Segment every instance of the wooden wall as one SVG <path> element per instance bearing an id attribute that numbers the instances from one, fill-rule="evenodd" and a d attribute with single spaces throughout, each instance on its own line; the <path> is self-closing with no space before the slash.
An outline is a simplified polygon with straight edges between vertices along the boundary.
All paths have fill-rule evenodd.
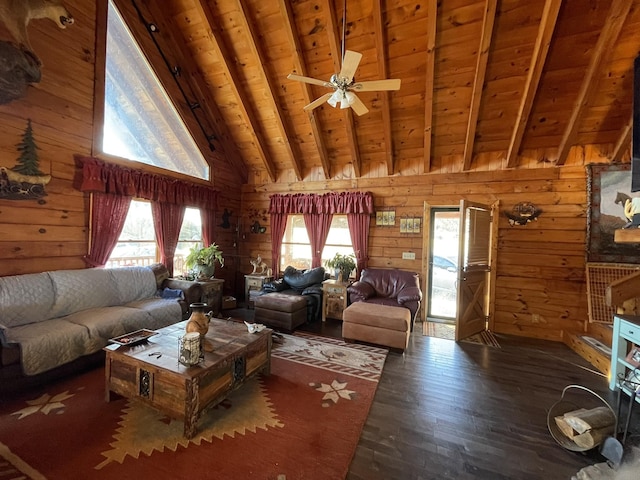
<path id="1" fill-rule="evenodd" d="M 97 9 L 96 2 L 86 2 L 82 0 L 66 0 L 65 4 L 75 19 L 75 24 L 62 31 L 50 20 L 33 20 L 29 26 L 30 37 L 34 50 L 43 62 L 41 82 L 28 87 L 25 97 L 0 106 L 0 166 L 14 167 L 19 156 L 16 146 L 22 139 L 29 118 L 32 122 L 33 134 L 37 145 L 41 172 L 52 175 L 52 179 L 45 189 L 48 194 L 41 200 L 12 200 L 0 199 L 0 276 L 63 269 L 77 269 L 86 267 L 83 257 L 87 254 L 89 197 L 76 189 L 74 181 L 77 172 L 74 160 L 74 154 L 94 155 L 94 89 L 96 54 Z M 218 241 L 229 260 L 227 269 L 219 269 L 220 276 L 229 276 L 228 284 L 231 289 L 235 280 L 236 231 L 235 225 L 240 207 L 239 178 L 227 162 L 220 162 L 211 169 L 215 176 L 212 185 L 221 192 L 217 224 L 221 223 L 221 213 L 225 207 L 233 212 L 231 229 L 220 229 Z M 124 161 L 120 162 L 132 168 L 151 169 L 142 165 Z M 7 40 L 6 31 L 0 29 L 0 40 Z M 159 74 L 165 78 L 167 73 L 159 69 Z"/>
<path id="2" fill-rule="evenodd" d="M 499 200 L 500 204 L 496 297 L 494 328 L 496 332 L 561 341 L 562 331 L 584 331 L 587 315 L 587 306 L 585 281 L 586 191 L 586 168 L 576 163 L 565 167 L 399 176 L 384 178 L 367 178 L 333 181 L 246 185 L 243 190 L 243 218 L 247 219 L 248 209 L 268 208 L 269 194 L 297 192 L 322 193 L 333 191 L 372 191 L 376 209 L 394 209 L 397 217 L 407 215 L 422 215 L 424 202 L 437 206 L 458 205 L 462 198 L 489 204 Z M 422 263 L 422 235 L 400 234 L 398 221 L 395 227 L 378 227 L 373 218 L 370 225 L 369 262 L 370 267 L 393 268 L 420 271 Z M 242 255 L 255 257 L 259 253 L 270 264 L 270 227 L 265 235 L 249 233 L 249 220 L 243 220 L 243 232 L 247 239 L 242 250 Z M 503 212 L 520 202 L 531 202 L 544 211 L 539 219 L 524 226 L 511 226 Z M 402 260 L 404 251 L 416 252 L 416 260 Z M 584 162 L 604 159 L 595 155 L 591 158 L 583 158 Z"/>

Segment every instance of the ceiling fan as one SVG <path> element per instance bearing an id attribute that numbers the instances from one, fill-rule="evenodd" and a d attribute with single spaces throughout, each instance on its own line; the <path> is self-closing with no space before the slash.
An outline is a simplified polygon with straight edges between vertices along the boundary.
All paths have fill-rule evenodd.
<path id="1" fill-rule="evenodd" d="M 334 108 L 340 102 L 340 108 L 343 109 L 351 107 L 357 115 L 361 115 L 366 114 L 369 110 L 354 92 L 375 91 L 383 91 L 400 90 L 401 79 L 393 79 L 356 82 L 354 78 L 355 73 L 362 57 L 362 53 L 346 50 L 343 57 L 342 67 L 339 73 L 332 75 L 328 82 L 304 76 L 293 74 L 289 74 L 287 78 L 293 80 L 321 86 L 335 90 L 325 94 L 315 100 L 304 107 L 305 111 L 314 109 L 326 101 Z"/>
<path id="2" fill-rule="evenodd" d="M 394 79 L 358 82 L 353 79 L 363 54 L 345 49 L 346 28 L 347 0 L 344 0 L 344 4 L 342 24 L 342 64 L 340 72 L 332 75 L 329 82 L 295 74 L 289 74 L 287 78 L 293 80 L 333 89 L 333 92 L 326 93 L 304 107 L 305 111 L 312 110 L 325 102 L 334 107 L 340 102 L 340 109 L 352 108 L 357 115 L 366 114 L 369 110 L 354 92 L 399 90 L 401 79 Z"/>

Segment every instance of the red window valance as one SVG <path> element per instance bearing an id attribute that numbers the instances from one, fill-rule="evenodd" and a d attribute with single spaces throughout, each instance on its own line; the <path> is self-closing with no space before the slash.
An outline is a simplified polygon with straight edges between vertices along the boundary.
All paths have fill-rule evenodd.
<path id="1" fill-rule="evenodd" d="M 324 213 L 331 214 L 371 214 L 374 212 L 373 203 L 373 198 L 371 192 L 343 192 L 337 193 L 331 192 L 322 195 L 314 194 L 285 194 L 287 195 L 275 194 L 270 196 L 270 207 L 269 212 L 273 214 L 300 214 L 311 213 L 320 214 Z"/>
<path id="2" fill-rule="evenodd" d="M 95 158 L 76 156 L 76 160 L 82 165 L 82 182 L 79 190 L 89 192 L 98 192 L 146 199 L 152 201 L 216 210 L 219 191 L 207 186 L 128 168 L 119 165 L 107 163 Z"/>

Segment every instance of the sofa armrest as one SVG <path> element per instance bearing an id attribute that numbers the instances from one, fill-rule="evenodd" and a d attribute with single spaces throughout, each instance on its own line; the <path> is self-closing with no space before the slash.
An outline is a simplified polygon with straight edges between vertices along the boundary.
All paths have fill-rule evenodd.
<path id="1" fill-rule="evenodd" d="M 397 300 L 400 305 L 404 305 L 410 302 L 418 302 L 422 300 L 422 294 L 421 290 L 417 287 L 407 287 L 398 292 Z"/>
<path id="2" fill-rule="evenodd" d="M 371 297 L 375 296 L 375 290 L 373 286 L 368 283 L 360 281 L 356 281 L 347 288 L 348 293 L 351 301 L 364 301 Z"/>
<path id="3" fill-rule="evenodd" d="M 163 288 L 178 289 L 183 291 L 184 295 L 184 300 L 187 306 L 193 303 L 200 302 L 202 298 L 202 289 L 201 285 L 193 281 L 170 278 L 164 281 L 162 285 Z"/>

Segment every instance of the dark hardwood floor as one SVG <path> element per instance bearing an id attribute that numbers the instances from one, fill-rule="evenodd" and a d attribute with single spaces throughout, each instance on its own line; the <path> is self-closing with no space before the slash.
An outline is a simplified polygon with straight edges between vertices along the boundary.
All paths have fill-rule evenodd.
<path id="1" fill-rule="evenodd" d="M 414 330 L 407 353 L 390 352 L 371 409 L 348 474 L 348 480 L 404 479 L 568 480 L 582 468 L 606 460 L 595 451 L 585 453 L 566 450 L 553 439 L 547 428 L 547 411 L 560 400 L 564 387 L 572 384 L 584 386 L 601 395 L 615 409 L 616 397 L 608 388 L 607 380 L 577 354 L 561 343 L 509 336 L 497 335 L 501 348 L 492 347 L 422 336 L 420 325 Z M 340 338 L 341 321 L 328 320 L 304 326 L 303 330 Z M 603 404 L 588 392 L 571 388 L 564 397 L 587 409 Z M 628 444 L 638 445 L 639 409 L 636 409 Z M 252 320 L 252 309 L 234 313 Z"/>

